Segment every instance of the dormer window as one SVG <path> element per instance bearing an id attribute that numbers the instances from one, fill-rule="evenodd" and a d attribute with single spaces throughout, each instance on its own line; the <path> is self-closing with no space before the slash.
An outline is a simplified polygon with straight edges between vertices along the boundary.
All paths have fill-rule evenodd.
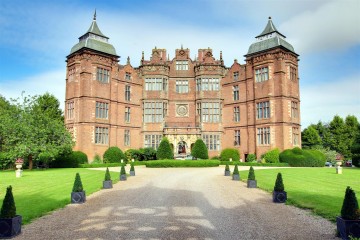
<path id="1" fill-rule="evenodd" d="M 176 70 L 188 70 L 188 61 L 186 60 L 178 60 L 180 61 L 176 61 Z"/>
<path id="2" fill-rule="evenodd" d="M 239 72 L 238 71 L 233 73 L 233 77 L 234 81 L 238 80 L 239 78 Z"/>
<path id="3" fill-rule="evenodd" d="M 127 72 L 125 74 L 125 80 L 130 81 L 131 79 L 131 73 Z"/>

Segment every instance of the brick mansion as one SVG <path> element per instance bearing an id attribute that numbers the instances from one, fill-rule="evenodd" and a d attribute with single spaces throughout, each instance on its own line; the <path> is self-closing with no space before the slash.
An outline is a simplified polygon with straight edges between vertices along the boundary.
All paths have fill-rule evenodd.
<path id="1" fill-rule="evenodd" d="M 254 153 L 259 157 L 270 149 L 277 148 L 281 150 L 301 145 L 300 106 L 298 66 L 298 57 L 292 45 L 287 42 L 284 35 L 277 30 L 270 17 L 262 33 L 257 36 L 245 56 L 245 64 L 240 64 L 236 59 L 230 67 L 225 66 L 221 51 L 216 58 L 211 48 L 198 49 L 197 57 L 191 59 L 189 49 L 185 48 L 176 49 L 174 58 L 170 59 L 165 49 L 155 47 L 152 51 L 150 59 L 145 59 L 143 51 L 140 66 L 132 67 L 128 56 L 126 64 L 121 65 L 115 49 L 109 42 L 109 38 L 100 31 L 95 16 L 87 32 L 79 38 L 79 42 L 73 46 L 67 58 L 65 118 L 66 127 L 71 132 L 76 143 L 74 149 L 82 151 L 92 160 L 96 154 L 102 155 L 109 146 L 117 146 L 123 150 L 147 147 L 157 148 L 162 138 L 167 137 L 171 143 L 175 156 L 190 154 L 192 146 L 198 138 L 203 139 L 209 151 L 209 156 L 217 156 L 224 148 L 235 148 L 239 150 L 243 161 L 248 154 Z"/>

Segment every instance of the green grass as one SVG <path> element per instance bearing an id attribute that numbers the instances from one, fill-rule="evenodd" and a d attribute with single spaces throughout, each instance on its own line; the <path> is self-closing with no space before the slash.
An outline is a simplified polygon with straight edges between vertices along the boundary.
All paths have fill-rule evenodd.
<path id="1" fill-rule="evenodd" d="M 152 161 L 147 161 L 146 163 L 146 167 L 151 168 L 159 168 L 178 167 L 214 167 L 219 166 L 220 162 L 219 160 L 154 160 Z"/>
<path id="2" fill-rule="evenodd" d="M 356 192 L 358 200 L 360 199 L 360 168 L 343 168 L 343 174 L 340 175 L 335 173 L 335 168 L 285 168 L 283 169 L 277 169 L 255 170 L 256 179 L 258 183 L 258 187 L 269 192 L 272 192 L 274 187 L 277 173 L 281 172 L 282 174 L 285 190 L 288 194 L 288 199 L 287 203 L 299 207 L 307 209 L 311 209 L 314 213 L 335 222 L 336 216 L 340 215 L 342 205 L 346 187 L 349 186 Z M 247 179 L 248 171 L 241 171 L 240 175 Z"/>
<path id="3" fill-rule="evenodd" d="M 79 169 L 70 168 L 66 169 L 58 169 L 36 170 L 31 171 L 25 170 L 22 178 L 15 178 L 15 171 L 0 171 L 0 204 L 1 206 L 5 195 L 7 186 L 12 185 L 17 213 L 23 217 L 23 224 L 27 224 L 33 219 L 40 217 L 56 209 L 61 208 L 70 203 L 70 197 L 75 177 L 76 172 L 80 173 L 81 178 L 86 195 L 90 195 L 92 193 L 102 189 L 102 182 L 105 176 L 105 171 L 99 171 L 77 168 Z M 110 172 L 112 181 L 118 183 L 119 173 L 115 172 Z"/>

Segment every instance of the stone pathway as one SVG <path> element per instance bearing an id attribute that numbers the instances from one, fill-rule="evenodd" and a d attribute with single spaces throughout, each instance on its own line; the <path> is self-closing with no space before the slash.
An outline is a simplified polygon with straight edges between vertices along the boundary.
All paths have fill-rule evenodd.
<path id="1" fill-rule="evenodd" d="M 247 189 L 244 182 L 233 181 L 228 177 L 223 176 L 224 167 L 206 168 L 187 168 L 151 169 L 140 166 L 135 168 L 137 176 L 129 177 L 127 181 L 115 184 L 113 189 L 107 190 L 102 190 L 87 197 L 87 203 L 79 205 L 69 205 L 62 209 L 36 220 L 30 224 L 23 226 L 22 234 L 14 239 L 38 240 L 43 239 L 76 239 L 80 240 L 121 239 L 277 239 L 338 239 L 334 237 L 336 225 L 319 217 L 314 216 L 309 212 L 290 206 L 272 203 L 272 199 L 270 194 L 258 189 Z"/>

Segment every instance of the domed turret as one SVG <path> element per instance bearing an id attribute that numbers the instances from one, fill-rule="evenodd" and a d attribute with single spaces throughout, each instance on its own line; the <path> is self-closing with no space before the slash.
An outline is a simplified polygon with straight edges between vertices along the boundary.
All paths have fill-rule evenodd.
<path id="1" fill-rule="evenodd" d="M 96 11 L 95 11 L 92 23 L 90 27 L 86 33 L 80 37 L 79 38 L 79 43 L 73 46 L 70 52 L 70 55 L 80 50 L 81 49 L 86 48 L 94 50 L 100 52 L 112 55 L 117 56 L 116 53 L 115 49 L 112 45 L 107 42 L 109 38 L 104 35 L 100 30 L 96 22 Z"/>
<path id="2" fill-rule="evenodd" d="M 248 52 L 245 56 L 246 57 L 253 54 L 269 50 L 278 47 L 284 48 L 294 53 L 295 53 L 293 46 L 285 40 L 286 37 L 277 30 L 273 23 L 271 19 L 271 17 L 270 16 L 268 22 L 262 33 L 256 37 L 257 41 L 250 46 Z"/>

